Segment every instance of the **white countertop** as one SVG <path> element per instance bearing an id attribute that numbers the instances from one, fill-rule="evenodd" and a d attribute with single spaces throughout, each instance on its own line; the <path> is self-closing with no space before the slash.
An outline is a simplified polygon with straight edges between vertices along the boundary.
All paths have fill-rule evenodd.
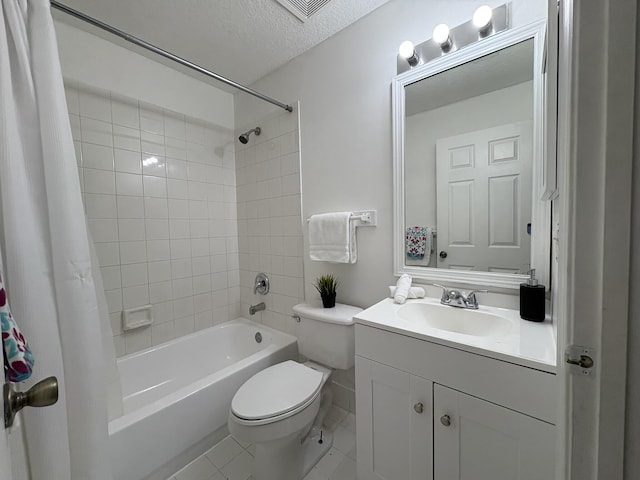
<path id="1" fill-rule="evenodd" d="M 454 348 L 555 374 L 556 370 L 556 346 L 551 323 L 548 319 L 540 323 L 521 320 L 518 311 L 481 305 L 477 311 L 498 315 L 509 319 L 512 325 L 508 333 L 489 336 L 474 336 L 432 328 L 417 321 L 407 321 L 396 314 L 403 305 L 396 304 L 392 298 L 386 298 L 354 316 L 355 323 L 373 327 Z M 409 299 L 404 305 L 411 303 L 429 303 L 449 310 L 454 307 L 440 305 L 439 299 L 426 297 L 422 299 Z"/>

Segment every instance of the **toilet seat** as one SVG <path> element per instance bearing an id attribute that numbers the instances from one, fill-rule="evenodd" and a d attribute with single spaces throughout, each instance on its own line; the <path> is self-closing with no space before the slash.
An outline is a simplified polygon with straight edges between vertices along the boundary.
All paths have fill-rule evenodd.
<path id="1" fill-rule="evenodd" d="M 319 396 L 323 383 L 323 373 L 296 362 L 290 360 L 272 366 L 259 372 L 244 383 L 232 398 L 231 411 L 238 421 L 244 424 L 262 425 L 282 420 L 296 414 L 311 404 Z"/>

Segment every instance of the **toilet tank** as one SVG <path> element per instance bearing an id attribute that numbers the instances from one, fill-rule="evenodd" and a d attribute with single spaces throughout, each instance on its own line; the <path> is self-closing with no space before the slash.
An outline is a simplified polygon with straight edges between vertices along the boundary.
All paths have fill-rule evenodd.
<path id="1" fill-rule="evenodd" d="M 298 304 L 293 307 L 293 311 L 300 319 L 296 332 L 299 352 L 311 360 L 332 368 L 341 369 L 348 369 L 354 366 L 355 358 L 355 340 L 353 316 L 363 310 L 357 307 L 336 303 L 335 307 L 331 308 L 318 307 L 307 304 Z"/>

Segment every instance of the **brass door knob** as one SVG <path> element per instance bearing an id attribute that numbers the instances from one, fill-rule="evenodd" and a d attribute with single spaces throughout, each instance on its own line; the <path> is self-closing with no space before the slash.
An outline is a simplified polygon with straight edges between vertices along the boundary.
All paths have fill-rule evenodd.
<path id="1" fill-rule="evenodd" d="M 11 383 L 5 383 L 3 388 L 4 402 L 4 417 L 5 429 L 12 426 L 16 415 L 24 406 L 39 407 L 49 406 L 56 403 L 58 399 L 58 383 L 57 378 L 52 376 L 45 379 L 32 386 L 27 392 L 16 392 Z"/>
<path id="2" fill-rule="evenodd" d="M 441 424 L 447 427 L 449 427 L 451 424 L 451 419 L 449 415 L 443 415 L 440 419 Z"/>

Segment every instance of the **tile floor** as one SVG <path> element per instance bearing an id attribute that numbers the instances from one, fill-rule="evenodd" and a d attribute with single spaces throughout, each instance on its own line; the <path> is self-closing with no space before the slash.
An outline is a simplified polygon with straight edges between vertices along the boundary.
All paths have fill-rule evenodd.
<path id="1" fill-rule="evenodd" d="M 168 480 L 251 480 L 251 474 L 253 459 L 253 446 L 238 441 L 229 435 L 211 449 L 178 472 Z M 333 446 L 303 480 L 356 480 L 356 457 L 355 416 L 333 405 L 324 421 L 325 425 L 334 435 Z"/>

